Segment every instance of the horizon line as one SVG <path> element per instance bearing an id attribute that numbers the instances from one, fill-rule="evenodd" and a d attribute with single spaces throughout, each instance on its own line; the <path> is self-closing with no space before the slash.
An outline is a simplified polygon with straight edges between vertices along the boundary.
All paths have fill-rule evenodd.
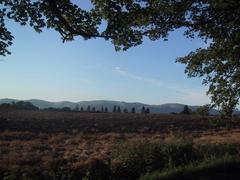
<path id="1" fill-rule="evenodd" d="M 196 105 L 196 104 L 194 105 L 181 103 L 177 102 L 173 102 L 158 104 L 150 104 L 142 102 L 133 101 L 129 101 L 115 100 L 98 99 L 92 100 L 86 100 L 74 101 L 66 100 L 54 101 L 42 99 L 33 98 L 27 99 L 10 98 L 0 98 L 0 100 L 8 99 L 9 100 L 26 101 L 37 100 L 44 101 L 52 103 L 59 103 L 63 102 L 78 103 L 84 102 L 101 101 L 112 101 L 126 103 L 137 103 L 145 105 L 155 106 L 167 104 L 177 104 L 181 105 L 198 106 L 203 106 L 201 105 Z"/>

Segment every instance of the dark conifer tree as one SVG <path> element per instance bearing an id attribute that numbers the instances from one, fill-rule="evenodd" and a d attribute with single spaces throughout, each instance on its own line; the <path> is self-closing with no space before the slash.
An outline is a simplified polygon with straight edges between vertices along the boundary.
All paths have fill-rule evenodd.
<path id="1" fill-rule="evenodd" d="M 106 106 L 104 112 L 107 113 L 108 113 L 108 108 Z"/>
<path id="2" fill-rule="evenodd" d="M 150 109 L 148 107 L 145 111 L 145 114 L 149 114 L 150 113 Z"/>
<path id="3" fill-rule="evenodd" d="M 186 114 L 187 115 L 191 114 L 191 112 L 190 108 L 186 105 L 185 104 L 183 111 L 182 110 L 181 114 Z"/>
<path id="4" fill-rule="evenodd" d="M 131 110 L 132 113 L 135 113 L 135 108 L 134 106 Z"/>
<path id="5" fill-rule="evenodd" d="M 87 108 L 87 112 L 91 112 L 91 109 L 89 105 Z"/>
<path id="6" fill-rule="evenodd" d="M 81 112 L 84 112 L 84 108 L 82 106 L 80 109 Z"/>
<path id="7" fill-rule="evenodd" d="M 114 105 L 113 110 L 114 113 L 118 112 L 117 111 L 117 109 L 116 105 Z"/>
<path id="8" fill-rule="evenodd" d="M 126 113 L 128 113 L 128 109 L 126 108 L 124 108 L 123 112 Z"/>
<path id="9" fill-rule="evenodd" d="M 117 111 L 119 113 L 121 113 L 121 110 L 120 106 L 118 106 Z"/>

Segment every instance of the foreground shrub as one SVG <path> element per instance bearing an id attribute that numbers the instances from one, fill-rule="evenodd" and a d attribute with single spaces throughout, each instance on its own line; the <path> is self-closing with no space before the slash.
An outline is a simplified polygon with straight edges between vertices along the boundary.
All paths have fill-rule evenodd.
<path id="1" fill-rule="evenodd" d="M 164 158 L 164 167 L 170 167 L 168 168 L 184 165 L 197 160 L 197 155 L 194 147 L 191 141 L 187 141 L 183 140 L 184 141 L 176 142 L 178 143 L 166 144 L 162 145 L 161 151 Z"/>
<path id="2" fill-rule="evenodd" d="M 44 179 L 44 178 L 40 169 L 41 168 L 36 167 L 26 166 L 15 166 L 17 167 L 12 167 L 9 169 L 5 170 L 1 177 L 1 179 L 6 180 L 39 180 Z"/>
<path id="3" fill-rule="evenodd" d="M 90 160 L 85 168 L 86 168 L 85 175 L 83 179 L 88 180 L 107 180 L 111 179 L 111 173 L 110 166 L 102 160 L 97 159 L 93 159 L 91 160 Z"/>
<path id="4" fill-rule="evenodd" d="M 147 172 L 151 172 L 157 169 L 162 169 L 168 167 L 183 165 L 188 163 L 192 160 L 195 160 L 196 155 L 193 146 L 191 142 L 181 142 L 174 144 L 164 144 L 157 142 L 135 142 L 133 143 L 127 143 L 118 147 L 118 148 L 113 154 L 112 162 L 111 167 L 114 178 L 119 179 L 136 179 L 142 174 Z"/>
<path id="5" fill-rule="evenodd" d="M 114 178 L 119 179 L 134 179 L 138 177 L 142 173 L 154 170 L 155 169 L 164 167 L 163 158 L 163 157 L 160 152 L 161 148 L 161 144 L 148 143 L 144 142 L 140 143 L 133 142 L 135 143 L 129 143 L 119 146 L 115 152 L 114 152 L 112 161 L 111 165 L 113 176 Z"/>
<path id="6" fill-rule="evenodd" d="M 200 163 L 198 164 L 192 164 L 192 163 L 186 166 L 170 169 L 166 169 L 162 171 L 158 171 L 151 173 L 149 173 L 141 177 L 140 180 L 161 180 L 193 180 L 191 179 L 198 180 L 210 180 L 214 179 L 223 180 L 229 179 L 234 180 L 238 180 L 240 176 L 240 160 L 232 156 L 225 156 L 221 158 L 214 158 L 206 159 Z"/>
<path id="7" fill-rule="evenodd" d="M 74 168 L 69 166 L 66 160 L 58 160 L 51 163 L 50 170 L 49 178 L 55 180 L 77 180 L 81 179 L 90 180 L 106 180 L 110 179 L 111 173 L 110 166 L 102 160 L 96 159 L 91 159 L 77 167 Z"/>
<path id="8" fill-rule="evenodd" d="M 119 179 L 137 179 L 142 174 L 148 173 L 156 170 L 160 171 L 164 169 L 173 169 L 177 167 L 181 167 L 190 164 L 196 164 L 206 159 L 213 158 L 220 158 L 226 156 L 237 156 L 239 151 L 239 146 L 235 144 L 212 144 L 194 145 L 191 141 L 184 140 L 176 141 L 175 143 L 165 144 L 157 142 L 130 142 L 120 145 L 117 149 L 113 154 L 111 166 L 112 173 L 114 178 Z"/>
<path id="9" fill-rule="evenodd" d="M 195 147 L 197 156 L 198 156 L 198 159 L 205 159 L 211 157 L 222 157 L 228 155 L 232 156 L 237 155 L 239 154 L 240 146 L 237 144 L 224 143 L 222 144 L 202 144 L 198 145 Z"/>

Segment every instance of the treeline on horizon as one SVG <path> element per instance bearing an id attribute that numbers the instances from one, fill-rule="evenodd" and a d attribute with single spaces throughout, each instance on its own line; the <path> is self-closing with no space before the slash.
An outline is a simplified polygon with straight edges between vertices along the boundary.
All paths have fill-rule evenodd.
<path id="1" fill-rule="evenodd" d="M 101 106 L 101 108 L 97 108 L 94 106 L 90 106 L 89 104 L 86 108 L 82 107 L 79 107 L 78 104 L 75 108 L 71 109 L 70 107 L 56 108 L 51 107 L 47 108 L 45 108 L 42 110 L 49 111 L 58 111 L 73 112 L 77 112 L 98 113 L 111 113 L 109 112 L 116 113 L 137 113 L 135 107 L 132 107 L 130 110 L 126 108 L 122 108 L 119 106 L 114 105 L 112 109 L 110 109 L 107 107 Z M 150 114 L 150 109 L 143 106 L 140 113 Z"/>
<path id="2" fill-rule="evenodd" d="M 80 112 L 99 113 L 107 113 L 111 112 L 116 113 L 136 113 L 135 107 L 133 107 L 129 110 L 126 108 L 122 108 L 119 106 L 114 105 L 112 111 L 108 109 L 109 108 L 103 106 L 99 109 L 98 109 L 94 106 L 91 107 L 90 105 L 86 108 L 77 106 L 74 108 L 73 109 L 69 107 L 57 108 L 52 107 L 40 109 L 40 108 L 34 105 L 30 102 L 22 101 L 17 101 L 19 102 L 6 103 L 0 104 L 0 109 L 4 109 L 23 110 L 34 110 L 53 111 L 72 112 Z M 141 113 L 148 114 L 150 113 L 150 109 L 143 106 L 141 110 Z"/>
<path id="3" fill-rule="evenodd" d="M 68 112 L 73 112 L 92 113 L 133 113 L 150 114 L 150 109 L 147 107 L 143 106 L 140 111 L 141 112 L 136 111 L 135 107 L 132 107 L 130 110 L 126 108 L 122 108 L 119 106 L 114 105 L 112 109 L 110 109 L 107 107 L 101 106 L 101 108 L 97 108 L 94 106 L 90 106 L 89 104 L 86 108 L 78 106 L 77 104 L 75 108 L 66 107 L 60 108 L 56 108 L 52 107 L 40 109 L 40 108 L 34 105 L 30 102 L 24 101 L 16 101 L 18 102 L 6 103 L 0 104 L 0 110 L 21 110 L 48 111 Z M 197 115 L 206 116 L 210 115 L 211 106 L 210 105 L 206 105 L 198 107 L 195 111 L 192 111 L 186 104 L 180 113 L 173 112 L 169 114 L 176 114 L 193 115 Z"/>

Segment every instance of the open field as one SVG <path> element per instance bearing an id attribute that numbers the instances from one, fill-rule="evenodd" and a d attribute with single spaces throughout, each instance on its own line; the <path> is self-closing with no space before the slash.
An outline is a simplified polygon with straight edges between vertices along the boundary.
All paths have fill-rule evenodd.
<path id="1" fill-rule="evenodd" d="M 93 161 L 100 160 L 107 162 L 111 161 L 113 152 L 122 144 L 133 144 L 137 142 L 146 142 L 173 143 L 181 139 L 187 139 L 197 145 L 202 144 L 229 143 L 240 144 L 240 119 L 228 120 L 220 120 L 216 117 L 210 117 L 206 118 L 180 115 L 131 114 L 105 113 L 88 113 L 33 111 L 2 111 L 0 114 L 0 163 L 2 175 L 10 169 L 18 167 L 35 167 L 44 169 L 48 169 L 53 163 L 65 160 L 67 165 L 73 169 L 78 169 L 86 166 Z"/>

